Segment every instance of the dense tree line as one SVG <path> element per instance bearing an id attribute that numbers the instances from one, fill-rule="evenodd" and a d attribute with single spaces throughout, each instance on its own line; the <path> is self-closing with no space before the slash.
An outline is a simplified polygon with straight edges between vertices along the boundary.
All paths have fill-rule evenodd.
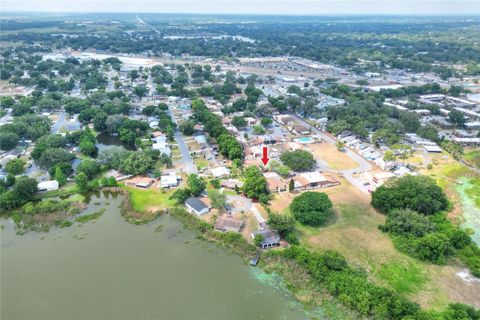
<path id="1" fill-rule="evenodd" d="M 458 20 L 453 18 L 448 21 L 441 21 L 430 18 L 418 18 L 413 24 L 409 21 L 378 20 L 370 17 L 368 23 L 359 23 L 355 20 L 347 21 L 340 21 L 333 19 L 320 20 L 312 18 L 304 19 L 301 24 L 296 20 L 278 22 L 274 19 L 258 18 L 256 22 L 247 25 L 243 24 L 222 23 L 206 24 L 189 20 L 189 24 L 198 25 L 204 33 L 236 35 L 254 39 L 255 44 L 228 37 L 219 39 L 203 37 L 183 38 L 176 39 L 164 38 L 152 31 L 136 31 L 132 33 L 123 33 L 116 30 L 101 36 L 86 33 L 82 28 L 74 37 L 66 37 L 30 32 L 1 35 L 0 40 L 7 41 L 21 41 L 31 44 L 37 42 L 59 47 L 70 47 L 76 50 L 92 48 L 114 52 L 136 53 L 151 52 L 155 55 L 165 51 L 175 55 L 187 54 L 214 57 L 247 56 L 298 56 L 329 63 L 335 63 L 345 67 L 352 67 L 361 59 L 377 61 L 381 67 L 388 66 L 394 68 L 407 69 L 416 72 L 435 72 L 445 78 L 455 73 L 453 69 L 436 64 L 437 62 L 450 63 L 480 61 L 480 51 L 474 45 L 475 34 L 474 21 Z M 177 34 L 170 27 L 157 19 L 152 19 L 151 23 L 160 29 L 165 28 L 169 34 Z M 204 70 L 195 72 L 195 79 L 205 79 Z M 478 68 L 468 68 L 467 72 L 478 72 Z M 371 64 L 371 70 L 379 67 L 375 64 Z M 190 33 L 182 29 L 182 35 Z M 449 41 L 445 41 L 445 31 Z M 428 51 L 428 55 L 418 53 Z M 461 37 L 458 30 L 462 30 Z"/>
<path id="2" fill-rule="evenodd" d="M 465 232 L 448 220 L 444 211 L 448 209 L 448 200 L 443 192 L 433 179 L 423 176 L 406 176 L 386 183 L 372 192 L 372 205 L 382 212 L 387 214 L 386 223 L 380 229 L 391 234 L 398 249 L 420 259 L 439 264 L 445 264 L 450 256 L 458 256 L 470 269 L 475 276 L 480 276 L 480 249 Z"/>
<path id="3" fill-rule="evenodd" d="M 323 253 L 312 252 L 302 247 L 293 246 L 280 252 L 272 254 L 293 260 L 308 271 L 316 285 L 320 288 L 324 288 L 346 306 L 357 312 L 361 317 L 370 317 L 374 319 L 399 319 L 446 320 L 475 320 L 480 318 L 480 312 L 469 306 L 461 304 L 450 304 L 444 312 L 423 312 L 418 305 L 392 290 L 382 287 L 369 281 L 365 272 L 349 266 L 342 255 L 333 251 L 327 251 Z"/>
<path id="4" fill-rule="evenodd" d="M 193 115 L 194 119 L 204 125 L 204 129 L 211 137 L 216 139 L 219 147 L 219 151 L 226 157 L 231 160 L 236 160 L 243 161 L 243 148 L 239 142 L 237 141 L 235 137 L 229 134 L 223 125 L 221 119 L 210 111 L 200 99 L 197 99 L 192 102 Z"/>

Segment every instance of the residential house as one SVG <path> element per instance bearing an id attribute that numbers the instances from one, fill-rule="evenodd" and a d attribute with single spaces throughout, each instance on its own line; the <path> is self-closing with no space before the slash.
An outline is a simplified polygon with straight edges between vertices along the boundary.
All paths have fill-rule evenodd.
<path id="1" fill-rule="evenodd" d="M 227 177 L 230 175 L 230 170 L 227 168 L 223 166 L 219 166 L 221 167 L 218 167 L 210 169 L 210 171 L 214 178 L 218 178 Z"/>
<path id="2" fill-rule="evenodd" d="M 171 173 L 167 175 L 162 175 L 160 179 L 160 184 L 162 188 L 168 188 L 177 187 L 178 185 L 178 180 L 179 180 L 176 174 L 172 172 L 173 173 Z"/>
<path id="3" fill-rule="evenodd" d="M 210 209 L 200 198 L 196 197 L 192 197 L 190 198 L 189 198 L 185 201 L 185 205 L 187 209 L 190 213 L 194 213 L 199 216 L 208 213 Z"/>
<path id="4" fill-rule="evenodd" d="M 288 188 L 284 182 L 277 173 L 273 172 L 265 172 L 264 175 L 266 179 L 267 185 L 267 189 L 271 192 L 280 191 L 284 191 Z"/>
<path id="5" fill-rule="evenodd" d="M 303 172 L 293 177 L 294 183 L 294 188 L 296 189 L 305 190 L 318 188 L 322 188 L 334 186 L 341 183 L 332 177 L 327 177 L 323 175 L 319 172 Z"/>
<path id="6" fill-rule="evenodd" d="M 243 227 L 246 221 L 238 219 L 235 219 L 229 215 L 225 214 L 218 218 L 214 226 L 215 230 L 226 232 L 224 231 L 236 232 L 240 232 Z"/>
<path id="7" fill-rule="evenodd" d="M 221 186 L 222 187 L 231 189 L 235 189 L 235 187 L 240 188 L 244 187 L 243 186 L 243 182 L 238 180 L 228 179 L 230 180 L 222 180 L 220 184 Z"/>
<path id="8" fill-rule="evenodd" d="M 260 235 L 262 236 L 262 240 L 260 246 L 264 249 L 270 248 L 272 247 L 279 246 L 280 244 L 280 237 L 277 233 L 273 231 L 268 229 L 263 229 L 265 230 L 260 230 L 254 231 L 251 235 L 252 239 L 254 239 L 256 235 Z"/>
<path id="9" fill-rule="evenodd" d="M 43 192 L 54 191 L 59 189 L 59 185 L 58 181 L 54 180 L 48 180 L 50 181 L 45 181 L 39 182 L 37 188 L 38 192 Z"/>

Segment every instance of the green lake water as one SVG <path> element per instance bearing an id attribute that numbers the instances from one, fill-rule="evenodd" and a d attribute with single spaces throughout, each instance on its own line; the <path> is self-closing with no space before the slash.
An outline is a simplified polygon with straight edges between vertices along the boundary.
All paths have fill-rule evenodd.
<path id="1" fill-rule="evenodd" d="M 110 196 L 91 197 L 87 213 L 92 213 L 103 207 L 107 210 L 98 220 L 81 225 L 76 222 L 71 228 L 53 229 L 47 233 L 30 232 L 22 236 L 16 236 L 12 223 L 6 220 L 0 222 L 6 227 L 1 232 L 0 272 L 1 319 L 49 319 L 210 319 L 308 319 L 302 308 L 283 287 L 279 277 L 264 274 L 261 270 L 245 265 L 238 256 L 229 254 L 213 245 L 197 239 L 195 233 L 185 230 L 169 216 L 164 216 L 150 224 L 141 226 L 132 225 L 124 221 L 119 212 L 120 197 Z M 159 232 L 154 232 L 159 225 L 163 226 Z"/>

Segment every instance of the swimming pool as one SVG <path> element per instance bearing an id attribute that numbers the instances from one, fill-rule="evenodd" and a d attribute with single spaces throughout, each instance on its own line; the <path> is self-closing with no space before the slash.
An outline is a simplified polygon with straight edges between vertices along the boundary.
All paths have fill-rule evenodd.
<path id="1" fill-rule="evenodd" d="M 294 141 L 299 143 L 306 144 L 310 144 L 315 142 L 315 140 L 313 138 L 309 137 L 300 137 L 302 138 L 298 138 L 294 139 Z"/>

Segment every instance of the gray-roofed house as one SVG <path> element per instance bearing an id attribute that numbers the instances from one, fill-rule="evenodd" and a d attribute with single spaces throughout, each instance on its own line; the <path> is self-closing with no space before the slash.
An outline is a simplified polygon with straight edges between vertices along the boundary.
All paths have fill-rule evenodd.
<path id="1" fill-rule="evenodd" d="M 190 213 L 194 213 L 199 216 L 208 213 L 210 209 L 209 208 L 200 198 L 196 198 L 192 197 L 193 198 L 189 198 L 185 201 L 185 205 L 187 209 Z"/>
<path id="2" fill-rule="evenodd" d="M 258 230 L 251 233 L 252 238 L 255 238 L 256 235 L 261 235 L 263 238 L 261 245 L 262 248 L 265 249 L 273 247 L 280 245 L 280 237 L 277 233 L 273 231 L 268 229 L 263 229 L 265 230 Z"/>

